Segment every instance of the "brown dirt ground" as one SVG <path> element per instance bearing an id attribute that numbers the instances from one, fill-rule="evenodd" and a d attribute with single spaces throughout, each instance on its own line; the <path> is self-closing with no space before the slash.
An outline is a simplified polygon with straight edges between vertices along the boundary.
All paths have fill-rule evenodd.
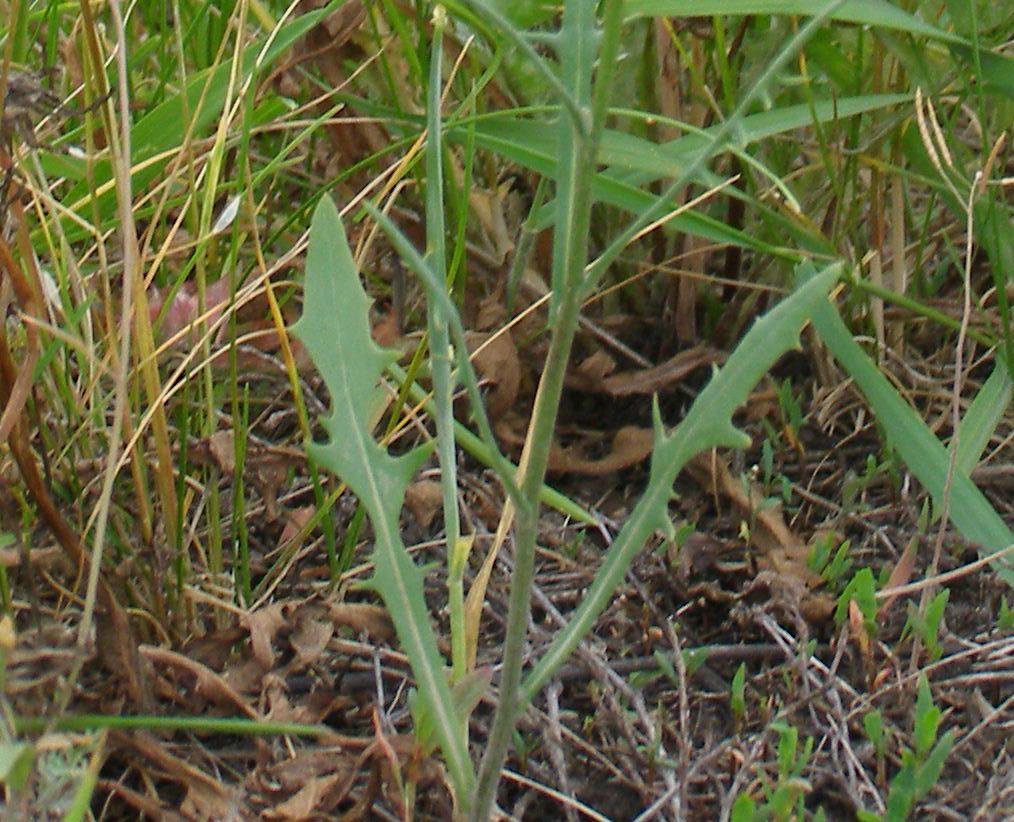
<path id="1" fill-rule="evenodd" d="M 683 474 L 670 510 L 673 523 L 697 525 L 680 548 L 660 537 L 643 550 L 592 635 L 525 716 L 500 794 L 500 806 L 513 819 L 728 819 L 734 797 L 745 790 L 758 800 L 776 783 L 779 737 L 790 725 L 813 750 L 793 778 L 809 812 L 822 807 L 827 819 L 853 819 L 857 809 L 881 810 L 902 749 L 910 745 L 917 675 L 925 673 L 956 746 L 938 783 L 920 805 L 917 818 L 999 820 L 1014 816 L 1014 767 L 1009 753 L 1013 634 L 996 628 L 1004 586 L 982 569 L 952 580 L 940 656 L 935 660 L 901 633 L 914 595 L 882 611 L 872 643 L 827 612 L 835 591 L 813 582 L 797 564 L 770 570 L 760 513 L 744 511 L 707 471 Z M 156 714 L 256 718 L 324 724 L 334 733 L 317 739 L 113 730 L 104 736 L 49 734 L 44 768 L 9 810 L 35 819 L 58 818 L 84 762 L 73 751 L 99 749 L 101 766 L 93 810 L 101 819 L 397 819 L 448 819 L 452 810 L 440 761 L 422 754 L 412 739 L 408 703 L 411 676 L 377 600 L 355 584 L 365 578 L 369 527 L 359 539 L 352 571 L 337 590 L 331 589 L 318 543 L 304 546 L 265 603 L 246 616 L 211 607 L 214 579 L 187 590 L 187 605 L 202 631 L 168 636 L 151 630 L 158 602 L 145 607 L 143 582 L 128 584 Z M 899 465 L 860 481 L 870 456 L 882 462 L 883 450 L 855 389 L 822 394 L 799 356 L 791 363 L 807 416 L 797 447 L 775 452 L 773 470 L 793 484 L 790 506 L 767 514 L 804 544 L 823 531 L 851 540 L 852 566 L 890 572 L 913 537 L 918 580 L 934 550 L 934 534 L 917 536 L 924 494 Z M 133 714 L 121 673 L 103 666 L 102 636 L 81 655 L 75 649 L 79 601 L 57 594 L 73 577 L 56 559 L 8 571 L 19 604 L 16 645 L 8 657 L 7 700 L 19 715 L 49 715 L 75 661 L 85 663 L 66 707 L 74 713 Z M 645 478 L 643 464 L 599 476 L 559 475 L 555 485 L 606 518 L 603 530 L 576 526 L 551 511 L 544 516 L 531 635 L 533 659 L 577 603 Z M 271 473 L 269 457 L 250 462 L 248 517 L 255 571 L 263 574 L 284 531 L 310 503 L 303 464 L 284 442 L 292 437 L 292 415 L 272 406 L 277 380 L 257 377 L 256 394 L 266 399 L 251 432 L 269 453 L 284 454 L 285 471 Z M 467 459 L 462 462 L 462 510 L 482 552 L 496 524 L 501 492 L 489 475 Z M 479 664 L 494 665 L 507 605 L 508 555 L 495 573 L 486 601 Z M 404 518 L 405 539 L 420 560 L 442 567 L 441 523 L 422 507 Z M 751 466 L 760 461 L 765 419 L 777 428 L 784 424 L 769 404 L 743 418 L 757 446 L 744 457 L 726 456 L 732 476 L 764 481 Z M 577 431 L 590 420 L 634 419 L 633 400 L 620 411 L 601 398 L 584 407 L 571 398 L 566 414 Z M 881 710 L 888 733 L 887 758 L 879 762 L 861 721 L 872 707 Z M 995 505 L 1009 516 L 1009 473 L 996 469 L 977 478 Z M 940 571 L 959 569 L 976 558 L 975 548 L 948 534 Z M 471 719 L 473 745 L 480 751 L 496 696 L 491 689 Z M 730 681 L 745 663 L 745 709 L 739 718 L 730 709 Z M 446 636 L 439 570 L 428 577 L 440 634 Z M 158 555 L 149 568 L 121 567 L 113 579 L 159 578 Z M 346 494 L 334 509 L 339 535 L 344 533 L 356 507 Z M 676 410 L 693 385 L 674 388 L 662 405 Z M 752 523 L 753 541 L 743 539 L 743 522 Z M 755 396 L 759 408 L 768 395 L 762 385 Z M 695 649 L 689 668 L 679 653 Z M 36 546 L 50 544 L 40 526 Z"/>

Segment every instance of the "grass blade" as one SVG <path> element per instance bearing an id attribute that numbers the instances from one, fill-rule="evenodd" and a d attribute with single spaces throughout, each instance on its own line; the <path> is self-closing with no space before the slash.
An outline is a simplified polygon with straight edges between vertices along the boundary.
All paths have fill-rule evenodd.
<path id="1" fill-rule="evenodd" d="M 948 473 L 949 457 L 946 449 L 918 415 L 902 398 L 854 339 L 830 301 L 825 301 L 813 313 L 812 324 L 829 350 L 852 377 L 869 402 L 885 432 L 889 442 L 932 496 L 937 506 L 941 503 Z M 964 537 L 980 546 L 980 556 L 989 554 L 1014 543 L 1014 535 L 960 466 L 954 473 L 951 491 L 950 518 Z M 1008 564 L 994 566 L 1001 578 L 1014 586 L 1014 570 Z M 800 268 L 804 277 L 808 265 Z"/>
<path id="2" fill-rule="evenodd" d="M 815 14 L 821 7 L 808 0 L 628 0 L 626 7 L 627 15 L 653 17 L 658 16 L 675 17 L 729 15 L 791 15 L 806 16 Z M 831 15 L 834 20 L 891 29 L 908 33 L 922 35 L 945 42 L 963 43 L 965 39 L 946 32 L 883 0 L 846 0 Z"/>
<path id="3" fill-rule="evenodd" d="M 225 103 L 233 61 L 231 59 L 192 76 L 183 91 L 166 100 L 136 122 L 131 129 L 131 182 L 135 190 L 143 189 L 160 175 L 169 159 L 188 134 L 197 135 L 215 121 Z M 242 57 L 241 75 L 245 78 L 249 73 L 269 67 L 282 53 L 329 14 L 344 4 L 345 0 L 334 0 L 325 7 L 300 16 L 280 28 L 268 47 L 256 43 L 248 47 Z M 96 162 L 90 179 L 84 170 L 84 161 L 75 161 L 59 155 L 55 158 L 61 171 L 67 171 L 68 164 L 81 166 L 80 181 L 63 199 L 69 208 L 84 214 L 93 198 L 98 198 L 102 215 L 113 215 L 112 165 L 108 160 Z M 82 231 L 75 223 L 68 221 L 66 226 L 68 237 L 76 238 Z M 185 111 L 190 113 L 189 120 L 183 116 Z"/>

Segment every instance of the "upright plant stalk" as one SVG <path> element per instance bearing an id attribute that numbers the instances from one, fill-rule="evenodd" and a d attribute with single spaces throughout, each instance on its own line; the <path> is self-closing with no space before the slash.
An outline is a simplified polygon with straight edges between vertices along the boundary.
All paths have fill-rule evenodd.
<path id="1" fill-rule="evenodd" d="M 427 318 L 442 493 L 444 523 L 448 557 L 448 599 L 450 615 L 452 651 L 452 682 L 461 681 L 466 671 L 463 576 L 465 564 L 461 556 L 459 512 L 457 506 L 456 455 L 454 430 L 452 365 L 448 322 L 444 305 L 428 294 L 427 305 Z M 442 283 L 446 277 L 445 230 L 443 202 L 441 104 L 442 69 L 442 40 L 447 14 L 439 4 L 435 10 L 429 73 L 426 158 L 426 259 L 431 269 L 439 274 Z"/>
<path id="2" fill-rule="evenodd" d="M 703 448 L 701 434 L 694 431 L 699 416 L 702 422 L 718 413 L 715 399 L 705 414 L 689 416 L 679 428 L 679 437 L 656 441 L 652 465 L 652 481 L 617 537 L 582 604 L 563 630 L 557 634 L 549 648 L 519 689 L 519 710 L 523 709 L 538 693 L 552 674 L 563 664 L 591 628 L 625 574 L 627 567 L 655 527 L 664 525 L 657 517 L 657 511 L 663 509 L 679 468 Z M 585 289 L 592 289 L 610 264 L 645 225 L 662 215 L 676 193 L 697 175 L 733 134 L 749 107 L 774 80 L 777 74 L 843 1 L 832 0 L 789 40 L 742 99 L 730 117 L 713 134 L 710 142 L 694 158 L 677 180 L 672 183 L 654 205 L 634 219 L 588 268 L 585 277 Z M 653 479 L 660 472 L 671 473 L 671 478 L 657 482 Z M 664 459 L 660 459 L 659 450 L 664 445 L 672 449 Z M 697 408 L 704 400 L 698 399 L 692 410 Z"/>
<path id="3" fill-rule="evenodd" d="M 599 139 L 602 132 L 619 42 L 621 7 L 619 0 L 610 0 L 605 4 L 602 47 L 599 59 L 600 69 L 593 97 L 592 80 L 598 35 L 595 4 L 578 0 L 565 4 L 560 40 L 562 79 L 580 117 L 559 116 L 560 152 L 557 176 L 558 211 L 555 231 L 552 278 L 554 292 L 549 310 L 553 329 L 548 356 L 538 390 L 526 444 L 528 459 L 518 502 L 514 567 L 499 689 L 499 701 L 479 773 L 471 819 L 484 821 L 490 817 L 509 743 L 520 708 L 519 691 L 525 638 L 529 621 L 539 510 L 539 495 L 545 476 L 565 374 L 584 292 L 581 286 L 586 264 L 592 200 L 592 184 Z"/>

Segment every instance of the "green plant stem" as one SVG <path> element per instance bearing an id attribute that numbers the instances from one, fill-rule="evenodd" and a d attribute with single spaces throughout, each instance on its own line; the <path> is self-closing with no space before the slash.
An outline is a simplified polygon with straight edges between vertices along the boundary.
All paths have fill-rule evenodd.
<path id="1" fill-rule="evenodd" d="M 14 729 L 18 734 L 37 733 L 53 730 L 72 732 L 86 732 L 105 729 L 164 731 L 176 731 L 196 733 L 216 733 L 230 735 L 265 735 L 327 737 L 335 732 L 327 726 L 240 718 L 224 718 L 185 716 L 159 716 L 143 715 L 121 716 L 114 715 L 64 714 L 56 718 L 41 716 L 14 716 Z"/>
<path id="2" fill-rule="evenodd" d="M 846 275 L 846 279 L 852 287 L 910 312 L 917 317 L 922 317 L 936 324 L 955 331 L 960 329 L 960 320 L 930 305 L 886 287 L 878 285 L 860 276 L 855 271 Z M 988 349 L 996 347 L 998 343 L 995 337 L 970 327 L 966 332 L 969 338 Z"/>
<path id="3" fill-rule="evenodd" d="M 572 289 L 562 303 L 534 408 L 529 438 L 533 445 L 522 487 L 523 504 L 516 504 L 515 553 L 501 675 L 499 685 L 499 701 L 484 756 L 481 763 L 471 819 L 481 822 L 490 816 L 501 771 L 518 713 L 523 704 L 519 692 L 524 645 L 529 619 L 539 512 L 538 499 L 549 457 L 556 415 L 581 303 L 579 291 Z"/>
<path id="4" fill-rule="evenodd" d="M 477 378 L 469 360 L 466 335 L 463 324 L 446 289 L 446 283 L 399 230 L 388 216 L 367 201 L 361 206 L 381 228 L 406 265 L 419 276 L 427 288 L 427 295 L 441 303 L 448 321 L 450 334 L 455 346 L 458 363 L 458 377 L 464 384 L 471 406 L 473 416 L 489 458 L 489 466 L 495 473 L 512 499 L 520 499 L 521 490 L 515 479 L 515 466 L 499 451 L 489 418 L 485 412 Z"/>
<path id="5" fill-rule="evenodd" d="M 586 262 L 592 202 L 592 175 L 605 118 L 618 45 L 621 17 L 619 0 L 605 3 L 602 48 L 599 57 L 601 70 L 592 89 L 597 22 L 595 5 L 576 0 L 565 5 L 560 38 L 562 78 L 588 123 L 561 117 L 559 125 L 561 155 L 557 172 L 558 212 L 555 234 L 552 277 L 554 292 L 550 305 L 550 317 L 554 327 L 526 441 L 527 463 L 521 485 L 521 499 L 516 501 L 515 554 L 497 709 L 479 770 L 471 819 L 481 822 L 491 815 L 503 765 L 521 705 L 519 692 L 524 646 L 529 620 L 539 513 L 539 497 L 547 470 L 564 378 L 584 295 L 581 285 Z"/>
<path id="6" fill-rule="evenodd" d="M 459 561 L 460 522 L 457 502 L 456 445 L 454 431 L 452 361 L 448 320 L 443 305 L 435 299 L 427 298 L 427 317 L 437 436 L 448 569 L 448 601 L 451 634 L 452 684 L 460 681 L 466 673 L 466 660 L 464 586 L 464 562 Z M 446 282 L 446 267 L 441 125 L 442 45 L 446 14 L 439 5 L 434 13 L 435 20 L 430 58 L 427 115 L 426 176 L 426 259 L 433 271 L 442 276 L 440 286 Z M 467 733 L 467 723 L 462 728 Z"/>

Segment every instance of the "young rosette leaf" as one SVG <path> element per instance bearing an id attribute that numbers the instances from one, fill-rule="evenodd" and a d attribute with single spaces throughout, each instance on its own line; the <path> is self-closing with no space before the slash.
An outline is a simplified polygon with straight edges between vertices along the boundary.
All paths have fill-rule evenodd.
<path id="1" fill-rule="evenodd" d="M 301 339 L 331 393 L 331 412 L 322 422 L 329 440 L 306 445 L 311 458 L 340 477 L 358 497 L 370 517 L 375 537 L 373 587 L 380 593 L 391 615 L 402 646 L 409 658 L 419 691 L 429 711 L 459 798 L 466 797 L 474 776 L 465 741 L 463 721 L 455 706 L 426 608 L 423 574 L 406 551 L 400 536 L 399 517 L 407 484 L 432 450 L 428 444 L 396 458 L 372 438 L 375 415 L 383 399 L 379 382 L 385 369 L 397 359 L 397 354 L 380 348 L 372 338 L 369 325 L 370 300 L 364 293 L 339 214 L 332 200 L 325 195 L 317 207 L 312 220 L 306 264 L 303 314 L 292 330 Z"/>

